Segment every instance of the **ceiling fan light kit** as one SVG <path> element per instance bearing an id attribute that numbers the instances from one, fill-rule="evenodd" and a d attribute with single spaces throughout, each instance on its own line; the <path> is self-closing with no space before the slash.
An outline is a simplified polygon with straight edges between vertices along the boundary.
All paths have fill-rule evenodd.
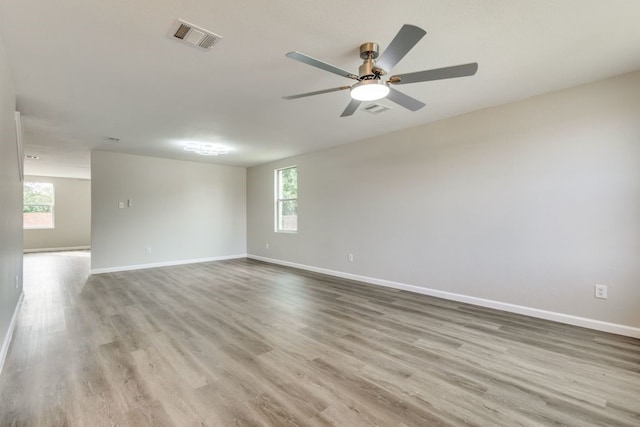
<path id="1" fill-rule="evenodd" d="M 375 101 L 386 97 L 389 93 L 390 89 L 385 82 L 375 79 L 377 80 L 363 80 L 351 86 L 350 90 L 350 94 L 353 99 L 360 101 Z"/>
<path id="2" fill-rule="evenodd" d="M 350 72 L 297 51 L 286 53 L 287 57 L 335 74 L 358 81 L 352 85 L 287 96 L 283 98 L 289 100 L 349 89 L 352 99 L 340 117 L 350 116 L 357 110 L 361 102 L 375 101 L 386 97 L 391 101 L 411 111 L 416 111 L 424 107 L 424 103 L 391 87 L 391 85 L 396 85 L 471 76 L 477 72 L 478 63 L 471 63 L 437 69 L 390 76 L 388 80 L 384 81 L 380 78 L 389 73 L 394 66 L 417 44 L 426 33 L 423 29 L 413 25 L 405 24 L 400 30 L 383 53 L 379 56 L 377 44 L 372 42 L 363 43 L 360 47 L 360 58 L 364 60 L 363 64 L 359 67 L 359 76 Z"/>

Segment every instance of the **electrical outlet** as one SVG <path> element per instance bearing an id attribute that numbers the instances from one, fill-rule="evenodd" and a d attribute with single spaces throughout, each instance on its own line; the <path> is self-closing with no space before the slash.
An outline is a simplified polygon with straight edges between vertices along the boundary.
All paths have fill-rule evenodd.
<path id="1" fill-rule="evenodd" d="M 15 277 L 15 288 L 18 289 L 19 287 L 19 277 L 17 274 Z"/>
<path id="2" fill-rule="evenodd" d="M 603 299 L 607 299 L 607 287 L 606 285 L 596 284 L 594 288 L 595 292 L 594 297 L 595 295 L 595 298 Z"/>
<path id="3" fill-rule="evenodd" d="M 119 202 L 118 204 L 118 208 L 121 209 L 123 209 L 125 207 L 124 202 Z"/>
<path id="4" fill-rule="evenodd" d="M 348 253 L 347 256 L 347 258 L 349 262 L 353 262 L 354 261 L 354 257 L 353 253 Z"/>
<path id="5" fill-rule="evenodd" d="M 149 255 L 151 254 L 151 249 L 150 247 L 146 247 L 146 254 Z"/>
<path id="6" fill-rule="evenodd" d="M 266 242 L 265 247 L 268 251 L 270 248 L 270 247 L 269 243 L 267 243 Z"/>

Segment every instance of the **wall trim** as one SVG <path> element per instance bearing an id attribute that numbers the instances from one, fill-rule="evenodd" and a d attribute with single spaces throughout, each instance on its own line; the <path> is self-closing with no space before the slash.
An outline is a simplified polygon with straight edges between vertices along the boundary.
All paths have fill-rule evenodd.
<path id="1" fill-rule="evenodd" d="M 24 296 L 23 290 L 20 295 L 13 314 L 6 334 L 4 338 L 2 346 L 0 350 L 0 373 L 2 372 L 6 358 L 8 354 L 9 349 L 17 321 L 17 317 L 23 302 Z"/>
<path id="2" fill-rule="evenodd" d="M 72 247 L 68 247 L 46 248 L 23 249 L 24 254 L 25 253 L 46 252 L 48 252 L 69 251 L 80 250 L 89 250 L 92 248 L 89 246 L 74 246 Z"/>
<path id="3" fill-rule="evenodd" d="M 640 328 L 561 313 L 492 300 L 443 291 L 397 282 L 380 279 L 306 265 L 248 254 L 247 258 L 280 265 L 287 266 L 347 279 L 359 281 L 380 286 L 392 288 L 474 305 L 528 316 L 586 328 L 606 332 L 637 338 L 640 338 Z"/>
<path id="4" fill-rule="evenodd" d="M 171 266 L 218 261 L 234 259 L 247 258 L 247 254 L 239 254 L 233 255 L 192 259 L 161 262 L 144 264 L 119 266 L 102 268 L 91 268 L 91 274 L 101 274 L 105 273 L 129 271 L 136 270 Z"/>

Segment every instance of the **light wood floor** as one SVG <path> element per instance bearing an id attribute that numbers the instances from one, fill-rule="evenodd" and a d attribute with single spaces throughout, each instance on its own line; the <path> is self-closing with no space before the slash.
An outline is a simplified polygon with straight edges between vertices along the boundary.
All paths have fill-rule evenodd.
<path id="1" fill-rule="evenodd" d="M 89 276 L 87 252 L 32 254 L 25 256 L 25 298 L 5 368 L 0 378 L 0 426 L 202 425 L 217 426 L 339 425 L 343 426 L 532 425 L 612 426 L 640 424 L 640 340 L 627 338 L 281 267 L 250 260 L 238 260 Z"/>

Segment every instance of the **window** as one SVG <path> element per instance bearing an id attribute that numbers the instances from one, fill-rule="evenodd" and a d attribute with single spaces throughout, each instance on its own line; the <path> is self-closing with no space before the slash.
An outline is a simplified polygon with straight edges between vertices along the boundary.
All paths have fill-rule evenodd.
<path id="1" fill-rule="evenodd" d="M 52 183 L 24 182 L 24 189 L 23 222 L 25 229 L 42 228 L 54 228 L 54 187 Z"/>
<path id="2" fill-rule="evenodd" d="M 275 230 L 278 232 L 293 232 L 297 231 L 297 166 L 275 170 L 275 177 L 276 211 L 276 225 Z"/>

